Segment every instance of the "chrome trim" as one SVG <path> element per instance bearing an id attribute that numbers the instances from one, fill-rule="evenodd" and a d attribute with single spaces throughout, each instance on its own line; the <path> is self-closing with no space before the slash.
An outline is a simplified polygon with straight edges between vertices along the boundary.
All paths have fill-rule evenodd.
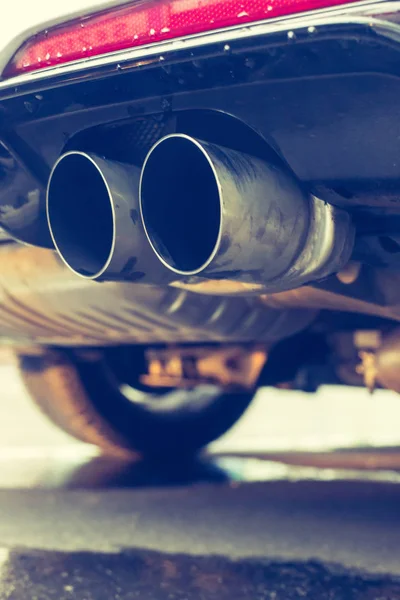
<path id="1" fill-rule="evenodd" d="M 85 59 L 17 76 L 0 82 L 0 92 L 10 90 L 11 94 L 0 97 L 2 99 L 18 94 L 18 87 L 31 83 L 49 82 L 56 76 L 65 76 L 68 83 L 77 82 L 89 78 L 96 78 L 95 69 L 108 66 L 119 72 L 130 69 L 158 63 L 165 60 L 165 54 L 202 47 L 213 44 L 222 44 L 221 51 L 230 51 L 227 43 L 271 34 L 303 29 L 310 35 L 317 35 L 316 27 L 348 25 L 361 25 L 375 29 L 379 29 L 379 33 L 393 39 L 393 35 L 400 38 L 400 26 L 395 23 L 375 18 L 376 13 L 380 16 L 400 11 L 400 1 L 388 2 L 384 0 L 367 1 L 327 8 L 262 21 L 184 37 Z M 101 73 L 97 77 L 105 75 Z"/>

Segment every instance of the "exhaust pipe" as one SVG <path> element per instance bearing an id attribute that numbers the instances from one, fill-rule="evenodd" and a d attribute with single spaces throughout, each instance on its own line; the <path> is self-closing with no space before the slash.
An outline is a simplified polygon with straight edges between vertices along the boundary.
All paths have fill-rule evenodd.
<path id="1" fill-rule="evenodd" d="M 292 174 L 249 155 L 195 139 L 183 134 L 173 134 L 163 138 L 150 149 L 143 167 L 140 184 L 140 207 L 146 234 L 153 249 L 162 263 L 174 273 L 177 281 L 200 291 L 205 279 L 245 282 L 248 291 L 283 291 L 326 276 L 341 269 L 350 257 L 354 241 L 354 231 L 347 213 L 305 193 Z"/>
<path id="2" fill-rule="evenodd" d="M 139 188 L 140 170 L 134 166 L 110 161 L 95 155 L 77 151 L 72 151 L 60 156 L 51 173 L 47 191 L 47 217 L 50 231 L 55 247 L 65 264 L 78 275 L 87 279 L 153 282 L 164 283 L 174 278 L 157 259 L 150 247 L 143 229 L 139 208 Z"/>

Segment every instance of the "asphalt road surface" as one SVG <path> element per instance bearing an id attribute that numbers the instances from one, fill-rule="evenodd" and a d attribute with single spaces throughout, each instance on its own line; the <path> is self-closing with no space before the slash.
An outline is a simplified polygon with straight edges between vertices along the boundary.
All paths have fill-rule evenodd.
<path id="1" fill-rule="evenodd" d="M 93 448 L 80 444 L 55 431 L 34 411 L 10 366 L 0 367 L 3 395 L 0 411 L 0 599 L 27 600 L 295 600 L 400 600 L 400 454 L 393 446 L 400 438 L 395 422 L 397 407 L 392 396 L 357 399 L 355 392 L 332 403 L 333 391 L 328 391 L 318 400 L 298 396 L 296 402 L 284 395 L 263 394 L 240 426 L 197 461 L 179 465 L 131 464 L 99 456 Z M 349 449 L 327 452 L 339 441 Z M 378 449 L 373 447 L 382 442 L 390 448 Z M 393 412 L 389 420 L 385 414 L 390 408 Z"/>

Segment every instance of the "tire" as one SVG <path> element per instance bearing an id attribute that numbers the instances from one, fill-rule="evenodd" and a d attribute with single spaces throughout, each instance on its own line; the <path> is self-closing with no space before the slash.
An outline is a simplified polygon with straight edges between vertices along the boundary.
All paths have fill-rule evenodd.
<path id="1" fill-rule="evenodd" d="M 202 385 L 190 390 L 173 390 L 163 394 L 141 393 L 141 401 L 137 402 L 131 400 L 121 391 L 121 387 L 108 368 L 105 360 L 96 354 L 90 359 L 78 358 L 69 351 L 51 351 L 40 356 L 19 355 L 19 367 L 26 388 L 42 412 L 56 425 L 67 433 L 84 442 L 97 445 L 107 454 L 118 455 L 139 455 L 154 458 L 190 457 L 200 449 L 226 432 L 241 416 L 249 405 L 254 394 L 249 390 L 223 391 L 218 386 Z"/>

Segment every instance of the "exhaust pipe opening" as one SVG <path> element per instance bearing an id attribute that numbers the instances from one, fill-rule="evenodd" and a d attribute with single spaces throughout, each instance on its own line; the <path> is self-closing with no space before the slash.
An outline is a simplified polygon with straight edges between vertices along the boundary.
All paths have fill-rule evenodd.
<path id="1" fill-rule="evenodd" d="M 171 134 L 158 141 L 148 154 L 142 170 L 140 185 L 140 204 L 144 228 L 153 249 L 162 263 L 177 275 L 179 285 L 197 285 L 207 279 L 244 282 L 252 289 L 275 292 L 293 288 L 337 272 L 350 259 L 354 238 L 354 229 L 348 214 L 306 193 L 291 171 L 251 155 L 193 138 L 184 134 Z M 188 276 L 200 276 L 187 281 Z"/>
<path id="2" fill-rule="evenodd" d="M 115 241 L 115 227 L 113 206 L 109 188 L 99 168 L 91 157 L 81 152 L 71 152 L 62 156 L 55 165 L 50 177 L 47 195 L 47 214 L 50 231 L 55 246 L 64 262 L 77 274 L 90 278 L 97 278 L 106 268 L 111 258 Z"/>
<path id="3" fill-rule="evenodd" d="M 211 162 L 200 144 L 185 135 L 175 135 L 164 139 L 155 145 L 146 160 L 143 168 L 140 189 L 141 208 L 144 226 L 151 245 L 162 262 L 174 272 L 184 275 L 194 275 L 205 269 L 212 260 L 218 246 L 221 232 L 221 200 L 217 175 Z"/>

